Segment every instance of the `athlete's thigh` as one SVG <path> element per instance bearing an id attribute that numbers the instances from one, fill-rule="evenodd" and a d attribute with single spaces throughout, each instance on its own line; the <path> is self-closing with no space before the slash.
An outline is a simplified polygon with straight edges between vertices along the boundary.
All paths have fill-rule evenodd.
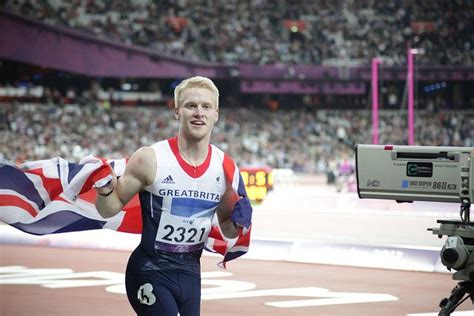
<path id="1" fill-rule="evenodd" d="M 200 316 L 201 289 L 201 280 L 199 275 L 190 275 L 183 273 L 178 276 L 182 294 L 178 302 L 180 316 Z"/>
<path id="2" fill-rule="evenodd" d="M 149 278 L 138 277 L 136 275 L 131 274 L 126 276 L 126 290 L 129 301 L 136 313 L 141 316 L 151 315 L 176 316 L 178 313 L 178 306 L 174 294 L 169 287 L 164 284 L 160 281 L 151 277 Z"/>

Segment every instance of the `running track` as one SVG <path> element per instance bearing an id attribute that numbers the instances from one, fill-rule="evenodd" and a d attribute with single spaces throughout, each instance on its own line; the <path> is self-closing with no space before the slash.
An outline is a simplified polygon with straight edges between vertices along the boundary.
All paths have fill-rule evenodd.
<path id="1" fill-rule="evenodd" d="M 349 267 L 286 262 L 263 261 L 240 259 L 229 263 L 227 270 L 217 268 L 218 257 L 204 256 L 202 261 L 203 279 L 203 292 L 202 315 L 216 316 L 229 315 L 335 315 L 406 315 L 414 313 L 436 312 L 441 298 L 448 295 L 455 283 L 447 273 L 433 273 Z M 0 245 L 0 263 L 3 268 L 0 277 L 0 289 L 1 315 L 134 315 L 123 292 L 123 275 L 129 252 L 124 251 L 54 248 L 34 246 Z M 465 302 L 457 311 L 472 310 L 472 304 Z M 468 311 L 458 315 L 474 315 L 474 311 Z"/>

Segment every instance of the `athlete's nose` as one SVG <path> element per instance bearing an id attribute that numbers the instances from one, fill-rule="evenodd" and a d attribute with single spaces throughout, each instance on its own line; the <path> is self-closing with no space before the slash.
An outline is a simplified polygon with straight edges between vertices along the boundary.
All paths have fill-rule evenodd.
<path id="1" fill-rule="evenodd" d="M 196 116 L 203 116 L 204 112 L 204 110 L 202 106 L 200 105 L 199 105 L 195 107 L 195 110 L 193 114 Z"/>

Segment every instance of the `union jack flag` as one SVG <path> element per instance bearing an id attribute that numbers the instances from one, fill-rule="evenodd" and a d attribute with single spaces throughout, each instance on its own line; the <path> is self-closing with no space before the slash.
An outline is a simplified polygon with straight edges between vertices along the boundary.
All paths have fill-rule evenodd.
<path id="1" fill-rule="evenodd" d="M 134 196 L 116 216 L 105 219 L 100 216 L 94 205 L 96 194 L 94 187 L 101 187 L 111 179 L 110 168 L 113 168 L 118 177 L 122 176 L 126 165 L 126 159 L 103 159 L 92 156 L 87 156 L 78 163 L 71 163 L 59 157 L 46 160 L 31 161 L 19 166 L 8 164 L 0 164 L 0 220 L 24 232 L 36 235 L 40 235 L 108 228 L 116 231 L 140 234 L 142 230 L 141 211 L 138 195 Z M 219 253 L 224 256 L 222 265 L 246 253 L 250 244 L 251 208 L 247 198 L 237 200 L 231 218 L 238 224 L 244 227 L 240 232 L 238 238 L 233 240 L 226 239 L 222 234 L 215 219 L 208 239 L 206 250 Z"/>

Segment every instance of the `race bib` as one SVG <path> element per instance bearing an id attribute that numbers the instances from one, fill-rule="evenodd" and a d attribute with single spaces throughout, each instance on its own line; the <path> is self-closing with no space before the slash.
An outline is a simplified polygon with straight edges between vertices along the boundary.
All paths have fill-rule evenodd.
<path id="1" fill-rule="evenodd" d="M 202 249 L 210 231 L 211 225 L 211 219 L 207 217 L 192 218 L 176 216 L 169 213 L 163 213 L 159 225 L 155 241 L 155 249 L 165 251 L 179 253 L 196 251 Z"/>

